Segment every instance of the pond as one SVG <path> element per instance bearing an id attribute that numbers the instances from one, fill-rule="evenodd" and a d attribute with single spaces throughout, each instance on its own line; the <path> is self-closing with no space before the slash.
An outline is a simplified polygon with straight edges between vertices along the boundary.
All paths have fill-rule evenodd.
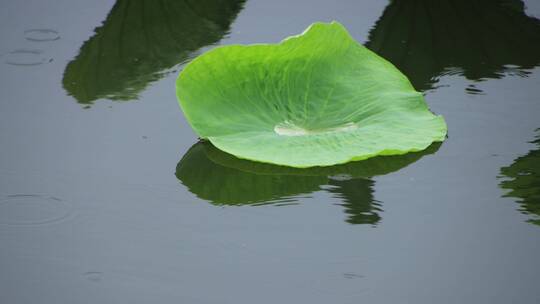
<path id="1" fill-rule="evenodd" d="M 0 303 L 505 303 L 540 303 L 540 260 L 540 3 L 534 0 L 416 1 L 240 0 L 139 0 L 57 1 L 29 0 L 0 3 Z M 312 22 L 333 20 L 343 23 L 355 39 L 394 64 L 407 75 L 417 90 L 422 91 L 431 110 L 446 117 L 449 138 L 419 153 L 372 159 L 329 168 L 291 169 L 239 160 L 198 139 L 180 111 L 175 94 L 175 77 L 191 59 L 217 45 L 279 42 L 285 37 L 302 32 Z"/>

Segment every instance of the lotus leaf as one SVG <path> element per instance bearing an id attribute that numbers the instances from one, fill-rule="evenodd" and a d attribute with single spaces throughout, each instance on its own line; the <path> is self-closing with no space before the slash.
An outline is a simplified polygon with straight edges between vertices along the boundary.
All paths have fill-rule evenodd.
<path id="1" fill-rule="evenodd" d="M 289 37 L 277 44 L 233 45 L 214 48 L 193 60 L 180 74 L 176 83 L 177 96 L 181 107 L 189 123 L 201 138 L 207 139 L 219 149 L 244 159 L 300 168 L 334 165 L 381 155 L 396 155 L 425 149 L 433 142 L 444 140 L 447 130 L 444 119 L 430 112 L 421 93 L 417 92 L 406 77 L 390 63 L 355 41 L 340 23 L 314 23 L 300 35 Z"/>

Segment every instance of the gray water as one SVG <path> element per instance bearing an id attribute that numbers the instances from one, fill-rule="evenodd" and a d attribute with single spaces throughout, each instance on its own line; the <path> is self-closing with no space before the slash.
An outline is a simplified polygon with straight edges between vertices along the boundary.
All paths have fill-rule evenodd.
<path id="1" fill-rule="evenodd" d="M 540 303 L 540 118 L 540 2 L 533 0 L 376 1 L 251 0 L 161 1 L 4 0 L 0 4 L 0 303 L 483 303 Z M 353 37 L 398 66 L 424 94 L 432 111 L 445 116 L 449 129 L 448 140 L 423 152 L 399 157 L 381 158 L 322 170 L 300 171 L 240 161 L 198 140 L 181 113 L 175 97 L 174 79 L 187 61 L 218 44 L 275 42 L 300 32 L 312 22 L 338 20 L 348 28 Z"/>

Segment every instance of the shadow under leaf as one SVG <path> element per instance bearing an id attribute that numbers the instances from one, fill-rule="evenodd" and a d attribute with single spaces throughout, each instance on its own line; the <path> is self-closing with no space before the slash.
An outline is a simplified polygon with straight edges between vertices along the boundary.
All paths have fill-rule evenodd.
<path id="1" fill-rule="evenodd" d="M 145 89 L 148 84 L 161 78 L 172 68 L 178 64 L 190 59 L 194 52 L 203 47 L 218 42 L 228 33 L 231 24 L 246 0 L 117 0 L 101 27 L 96 28 L 94 36 L 84 43 L 75 59 L 68 64 L 64 72 L 63 83 L 65 90 L 81 104 L 92 104 L 95 100 L 103 98 L 124 101 L 137 99 L 139 93 Z"/>
<path id="2" fill-rule="evenodd" d="M 341 201 L 337 204 L 344 207 L 348 217 L 347 222 L 354 224 L 376 224 L 380 221 L 381 204 L 374 199 L 373 192 L 374 183 L 370 178 L 374 176 L 386 174 L 400 170 L 424 156 L 436 152 L 441 145 L 437 142 L 424 151 L 395 156 L 382 156 L 330 167 L 317 167 L 302 169 L 267 164 L 240 159 L 230 154 L 221 151 L 205 140 L 192 146 L 179 162 L 176 168 L 176 177 L 196 196 L 215 205 L 252 205 L 275 204 L 289 204 L 297 202 L 300 197 L 308 196 L 313 192 L 324 190 Z"/>

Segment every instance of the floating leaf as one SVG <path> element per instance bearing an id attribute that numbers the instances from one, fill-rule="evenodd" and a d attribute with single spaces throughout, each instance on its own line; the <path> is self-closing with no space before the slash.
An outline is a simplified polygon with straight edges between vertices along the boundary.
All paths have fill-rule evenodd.
<path id="1" fill-rule="evenodd" d="M 347 222 L 354 224 L 375 224 L 380 220 L 381 205 L 373 196 L 373 182 L 370 178 L 374 176 L 386 174 L 397 171 L 411 164 L 424 156 L 436 152 L 440 144 L 434 144 L 422 152 L 410 153 L 405 155 L 376 157 L 360 162 L 355 162 L 329 167 L 318 167 L 302 169 L 274 165 L 239 159 L 227 153 L 221 151 L 207 141 L 198 143 L 191 147 L 178 164 L 176 168 L 176 176 L 190 191 L 200 198 L 216 205 L 253 205 L 276 204 L 295 204 L 299 197 L 307 196 L 314 192 L 322 190 L 329 192 L 333 197 L 339 199 L 338 205 L 342 205 L 349 216 Z"/>
<path id="2" fill-rule="evenodd" d="M 290 37 L 277 44 L 235 45 L 215 48 L 192 61 L 180 74 L 177 80 L 177 97 L 186 117 L 197 134 L 202 138 L 210 140 L 216 147 L 237 157 L 256 161 L 301 168 L 339 164 L 380 155 L 392 155 L 423 150 L 433 142 L 445 140 L 446 126 L 443 117 L 433 115 L 429 110 L 421 94 L 416 92 L 406 77 L 391 64 L 356 42 L 340 23 L 314 23 L 302 34 Z"/>

